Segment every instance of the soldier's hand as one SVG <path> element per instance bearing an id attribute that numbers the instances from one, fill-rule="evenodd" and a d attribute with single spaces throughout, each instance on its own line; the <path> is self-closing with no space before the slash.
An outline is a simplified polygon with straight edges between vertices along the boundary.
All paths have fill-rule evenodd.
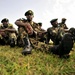
<path id="1" fill-rule="evenodd" d="M 32 35 L 33 33 L 33 29 L 29 23 L 25 23 L 25 28 L 29 35 Z"/>
<path id="2" fill-rule="evenodd" d="M 35 31 L 34 32 L 37 36 L 37 31 Z"/>
<path id="3" fill-rule="evenodd" d="M 1 35 L 4 36 L 6 35 L 5 32 L 0 32 Z"/>
<path id="4" fill-rule="evenodd" d="M 4 32 L 6 30 L 4 29 L 0 29 L 0 32 Z"/>

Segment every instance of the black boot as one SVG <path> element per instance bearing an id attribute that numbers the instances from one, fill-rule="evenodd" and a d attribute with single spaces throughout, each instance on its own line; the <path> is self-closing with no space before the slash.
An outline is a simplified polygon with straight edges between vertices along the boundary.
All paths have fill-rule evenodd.
<path id="1" fill-rule="evenodd" d="M 56 54 L 60 56 L 61 57 L 63 57 L 65 54 L 65 56 L 69 54 L 73 47 L 74 42 L 73 44 L 73 42 L 72 35 L 68 33 L 64 35 L 60 43 L 58 44 L 60 45 L 55 45 L 52 47 L 50 47 L 48 51 L 54 53 L 52 54 Z"/>
<path id="2" fill-rule="evenodd" d="M 66 55 L 64 54 L 69 54 L 73 47 L 73 43 L 74 45 L 72 34 L 68 33 L 64 35 L 61 42 L 61 46 L 62 46 L 61 50 L 62 50 L 60 54 L 61 56 L 61 54 Z"/>
<path id="3" fill-rule="evenodd" d="M 5 45 L 5 40 L 4 39 L 0 39 L 0 45 Z"/>
<path id="4" fill-rule="evenodd" d="M 11 40 L 10 38 L 10 47 L 15 47 L 15 41 L 13 37 Z"/>
<path id="5" fill-rule="evenodd" d="M 23 39 L 25 44 L 24 49 L 22 52 L 23 55 L 30 54 L 31 54 L 32 48 L 29 40 L 28 37 L 26 37 Z"/>
<path id="6" fill-rule="evenodd" d="M 20 37 L 19 35 L 17 38 L 17 46 L 20 47 L 24 47 L 24 45 L 23 41 Z"/>

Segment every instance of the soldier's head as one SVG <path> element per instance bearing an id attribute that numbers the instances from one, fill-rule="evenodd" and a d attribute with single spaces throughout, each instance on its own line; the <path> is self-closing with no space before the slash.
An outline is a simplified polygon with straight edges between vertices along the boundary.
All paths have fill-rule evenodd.
<path id="1" fill-rule="evenodd" d="M 62 23 L 65 23 L 66 22 L 66 18 L 62 18 Z"/>
<path id="2" fill-rule="evenodd" d="M 75 27 L 74 29 L 73 27 L 69 29 L 69 31 L 75 38 Z"/>
<path id="3" fill-rule="evenodd" d="M 52 19 L 50 22 L 53 27 L 57 27 L 58 25 L 57 19 L 58 21 L 57 17 L 56 19 Z"/>
<path id="4" fill-rule="evenodd" d="M 1 24 L 2 22 L 4 26 L 5 25 L 8 24 L 9 20 L 6 18 L 5 18 L 1 20 Z"/>
<path id="5" fill-rule="evenodd" d="M 32 10 L 27 10 L 29 11 L 25 12 L 25 15 L 28 21 L 32 21 L 32 20 L 34 16 L 34 14 Z"/>
<path id="6" fill-rule="evenodd" d="M 2 19 L 1 23 L 5 26 L 3 27 L 7 27 L 9 22 L 10 21 L 6 18 L 4 18 L 5 19 Z"/>
<path id="7" fill-rule="evenodd" d="M 40 21 L 38 24 L 38 28 L 41 28 L 42 27 L 42 23 Z"/>
<path id="8" fill-rule="evenodd" d="M 40 26 L 42 26 L 42 23 L 40 22 L 37 24 Z"/>

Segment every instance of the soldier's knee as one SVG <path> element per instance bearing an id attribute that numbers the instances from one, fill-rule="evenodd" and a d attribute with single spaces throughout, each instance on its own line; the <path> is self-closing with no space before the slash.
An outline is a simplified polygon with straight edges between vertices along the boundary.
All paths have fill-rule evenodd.
<path id="1" fill-rule="evenodd" d="M 16 46 L 16 42 L 14 38 L 11 38 L 10 41 L 10 47 L 15 47 Z"/>
<path id="2" fill-rule="evenodd" d="M 0 43 L 1 45 L 5 45 L 5 40 L 4 39 L 0 39 Z"/>

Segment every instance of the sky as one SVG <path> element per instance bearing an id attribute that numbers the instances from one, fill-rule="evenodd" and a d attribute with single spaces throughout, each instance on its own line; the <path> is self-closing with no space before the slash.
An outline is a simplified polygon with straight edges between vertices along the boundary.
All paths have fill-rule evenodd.
<path id="1" fill-rule="evenodd" d="M 0 0 L 0 21 L 4 18 L 8 18 L 10 23 L 12 23 L 17 30 L 17 27 L 14 22 L 18 19 L 21 18 L 26 18 L 24 15 L 26 11 L 31 10 L 34 12 L 34 16 L 33 21 L 37 23 L 40 22 L 42 22 L 43 26 L 41 27 L 46 30 L 48 27 L 51 27 L 50 20 L 55 19 L 53 18 L 58 18 L 58 22 L 62 22 L 61 21 L 62 18 L 66 18 L 67 19 L 66 23 L 69 28 L 74 27 L 75 27 L 75 0 Z"/>

